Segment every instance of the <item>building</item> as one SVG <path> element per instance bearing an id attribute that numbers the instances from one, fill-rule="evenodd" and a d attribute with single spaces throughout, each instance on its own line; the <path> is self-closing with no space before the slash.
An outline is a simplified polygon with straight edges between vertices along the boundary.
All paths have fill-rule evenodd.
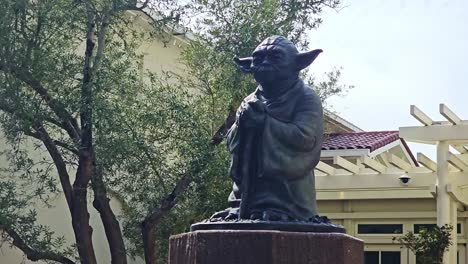
<path id="1" fill-rule="evenodd" d="M 365 131 L 331 133 L 323 144 L 321 161 L 316 169 L 316 181 L 318 205 L 320 214 L 328 216 L 335 223 L 343 225 L 349 234 L 365 241 L 365 250 L 366 264 L 417 264 L 416 257 L 407 249 L 394 242 L 391 238 L 400 236 L 409 231 L 417 232 L 432 225 L 450 224 L 455 227 L 452 234 L 454 244 L 445 255 L 444 264 L 467 263 L 468 257 L 466 246 L 468 216 L 467 207 L 468 152 L 465 146 L 468 142 L 468 122 L 460 119 L 444 105 L 440 104 L 440 112 L 448 121 L 433 121 L 413 105 L 410 113 L 424 125 L 420 127 L 403 127 L 398 131 L 363 132 Z M 416 159 L 406 144 L 406 140 L 438 145 L 437 163 L 419 152 Z"/>

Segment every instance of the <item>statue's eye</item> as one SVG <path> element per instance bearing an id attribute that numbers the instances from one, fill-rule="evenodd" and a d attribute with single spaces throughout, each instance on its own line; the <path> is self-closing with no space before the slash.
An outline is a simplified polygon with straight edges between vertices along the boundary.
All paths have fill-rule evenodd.
<path id="1" fill-rule="evenodd" d="M 256 64 L 261 64 L 263 62 L 264 58 L 264 56 L 254 56 L 253 59 L 253 63 Z"/>
<path id="2" fill-rule="evenodd" d="M 277 53 L 274 53 L 270 55 L 271 59 L 276 60 L 274 61 L 278 61 L 282 59 L 282 58 L 281 54 Z"/>

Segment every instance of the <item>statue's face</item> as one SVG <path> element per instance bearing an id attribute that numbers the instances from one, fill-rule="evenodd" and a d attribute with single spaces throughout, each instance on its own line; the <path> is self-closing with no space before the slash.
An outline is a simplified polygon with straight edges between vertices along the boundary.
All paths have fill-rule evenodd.
<path id="1" fill-rule="evenodd" d="M 294 44 L 285 38 L 280 36 L 274 36 L 266 39 L 259 45 L 257 47 L 252 54 L 252 57 L 240 58 L 234 58 L 234 61 L 242 72 L 253 73 L 255 80 L 263 86 L 274 88 L 277 82 L 289 79 L 294 79 L 298 77 L 299 71 L 309 66 L 323 50 L 319 49 L 306 52 L 299 53 Z"/>
<path id="2" fill-rule="evenodd" d="M 252 64 L 251 66 L 254 77 L 259 84 L 271 84 L 275 82 L 297 77 L 299 71 L 296 64 L 296 57 L 298 52 L 294 45 L 284 38 L 278 37 L 272 37 L 265 40 L 256 48 L 252 54 Z"/>

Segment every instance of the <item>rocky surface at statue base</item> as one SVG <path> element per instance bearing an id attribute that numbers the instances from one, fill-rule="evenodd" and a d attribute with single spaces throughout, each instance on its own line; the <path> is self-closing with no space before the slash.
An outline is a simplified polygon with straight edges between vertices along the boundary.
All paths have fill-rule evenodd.
<path id="1" fill-rule="evenodd" d="M 332 224 L 327 217 L 316 216 L 309 221 L 301 221 L 297 220 L 291 221 L 273 221 L 255 220 L 243 219 L 225 220 L 209 219 L 191 225 L 190 231 L 209 230 L 275 230 L 279 231 L 302 232 L 327 233 L 344 233 L 346 232 L 343 226 Z"/>
<path id="2" fill-rule="evenodd" d="M 342 233 L 291 232 L 287 231 L 265 230 L 199 230 L 197 231 L 171 236 L 169 251 L 169 264 L 363 264 L 363 241 Z"/>

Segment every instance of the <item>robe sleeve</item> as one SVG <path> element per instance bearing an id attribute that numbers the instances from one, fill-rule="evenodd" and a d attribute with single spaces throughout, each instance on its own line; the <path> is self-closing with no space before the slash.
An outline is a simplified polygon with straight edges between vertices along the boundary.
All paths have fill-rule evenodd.
<path id="1" fill-rule="evenodd" d="M 294 107 L 293 116 L 291 120 L 281 120 L 267 113 L 263 135 L 263 150 L 264 162 L 263 167 L 266 174 L 286 176 L 291 179 L 302 177 L 310 173 L 316 165 L 319 159 L 323 133 L 323 112 L 320 100 L 315 93 L 310 93 L 301 98 Z"/>
<path id="2" fill-rule="evenodd" d="M 316 102 L 314 97 L 305 98 L 305 99 L 295 110 L 294 116 L 292 121 L 283 121 L 269 115 L 267 117 L 269 125 L 268 129 L 271 131 L 273 137 L 280 143 L 291 148 L 293 151 L 308 151 L 313 150 L 316 144 L 317 136 L 321 138 L 323 131 L 323 111 L 320 102 Z"/>
<path id="3" fill-rule="evenodd" d="M 240 139 L 240 132 L 238 127 L 239 111 L 238 111 L 236 115 L 236 121 L 231 127 L 228 131 L 226 138 L 227 144 L 227 148 L 230 154 L 229 176 L 234 182 L 239 183 L 240 183 L 241 175 L 240 176 L 238 169 L 237 171 L 239 159 Z"/>

